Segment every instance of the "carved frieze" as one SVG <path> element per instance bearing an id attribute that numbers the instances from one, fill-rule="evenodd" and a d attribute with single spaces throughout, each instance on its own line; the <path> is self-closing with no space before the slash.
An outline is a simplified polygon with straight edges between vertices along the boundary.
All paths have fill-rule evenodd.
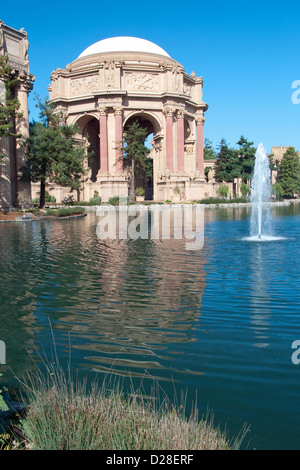
<path id="1" fill-rule="evenodd" d="M 159 75 L 155 74 L 138 72 L 126 72 L 125 75 L 125 85 L 126 89 L 131 90 L 152 91 L 156 91 L 160 89 Z"/>
<path id="2" fill-rule="evenodd" d="M 71 80 L 71 95 L 74 96 L 96 91 L 99 89 L 99 79 L 98 75 L 94 75 L 96 76 L 88 76 L 80 78 L 76 78 Z"/>

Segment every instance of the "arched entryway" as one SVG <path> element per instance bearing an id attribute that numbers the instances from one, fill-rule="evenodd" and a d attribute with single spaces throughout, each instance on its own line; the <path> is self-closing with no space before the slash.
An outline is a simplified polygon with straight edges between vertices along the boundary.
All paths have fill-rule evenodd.
<path id="1" fill-rule="evenodd" d="M 99 130 L 99 120 L 93 116 L 85 115 L 78 119 L 76 123 L 77 127 L 78 127 L 81 138 L 86 139 L 88 143 L 88 166 L 90 170 L 90 180 L 94 183 L 97 179 L 97 175 L 100 168 L 100 153 Z"/>
<path id="2" fill-rule="evenodd" d="M 127 118 L 124 124 L 124 134 L 126 131 L 133 123 L 137 122 L 139 126 L 145 129 L 146 131 L 145 145 L 150 151 L 147 158 L 146 165 L 145 169 L 137 172 L 135 179 L 135 188 L 140 187 L 144 189 L 145 195 L 145 200 L 152 200 L 154 191 L 153 189 L 154 169 L 153 171 L 154 163 L 154 153 L 152 143 L 151 143 L 155 135 L 159 132 L 160 128 L 158 123 L 153 116 L 143 113 L 144 114 L 136 113 Z"/>

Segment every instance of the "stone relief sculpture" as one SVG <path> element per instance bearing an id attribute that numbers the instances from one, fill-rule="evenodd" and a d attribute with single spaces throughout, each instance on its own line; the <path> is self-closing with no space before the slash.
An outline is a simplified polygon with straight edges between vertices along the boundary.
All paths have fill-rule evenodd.
<path id="1" fill-rule="evenodd" d="M 173 67 L 172 68 L 172 86 L 174 90 L 178 91 L 180 90 L 181 78 L 181 69 L 179 66 L 175 66 Z"/>
<path id="2" fill-rule="evenodd" d="M 98 88 L 98 76 L 87 76 L 89 77 L 77 78 L 72 80 L 71 83 L 71 94 L 74 96 L 90 92 L 96 91 Z"/>
<path id="3" fill-rule="evenodd" d="M 188 85 L 189 84 L 185 83 L 183 85 L 183 93 L 186 95 L 191 96 L 192 90 L 192 86 Z"/>
<path id="4" fill-rule="evenodd" d="M 159 88 L 159 76 L 155 74 L 129 72 L 125 74 L 127 88 L 133 90 L 158 90 Z"/>
<path id="5" fill-rule="evenodd" d="M 116 67 L 114 61 L 104 62 L 105 76 L 105 86 L 108 88 L 113 87 L 113 89 L 116 85 L 115 80 L 115 71 Z"/>

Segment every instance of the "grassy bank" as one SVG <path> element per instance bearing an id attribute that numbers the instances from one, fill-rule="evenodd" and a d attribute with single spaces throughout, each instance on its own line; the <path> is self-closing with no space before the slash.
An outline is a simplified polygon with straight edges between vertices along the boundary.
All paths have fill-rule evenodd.
<path id="1" fill-rule="evenodd" d="M 183 406 L 173 406 L 166 397 L 161 402 L 157 396 L 146 397 L 141 389 L 125 394 L 118 383 L 112 383 L 112 377 L 99 387 L 95 384 L 88 388 L 85 382 L 74 381 L 60 369 L 49 367 L 47 377 L 39 374 L 23 384 L 28 404 L 26 415 L 20 421 L 15 429 L 14 446 L 29 450 L 223 450 L 238 449 L 244 437 L 245 429 L 234 441 L 230 441 L 226 435 L 219 428 L 215 427 L 211 418 L 199 419 L 196 412 L 187 417 Z M 14 445 L 8 443 L 8 449 Z"/>

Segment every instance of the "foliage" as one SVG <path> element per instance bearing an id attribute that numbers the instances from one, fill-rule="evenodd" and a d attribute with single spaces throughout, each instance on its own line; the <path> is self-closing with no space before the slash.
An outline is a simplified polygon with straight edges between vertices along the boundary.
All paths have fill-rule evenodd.
<path id="1" fill-rule="evenodd" d="M 142 384 L 137 390 L 130 388 L 128 395 L 113 377 L 105 377 L 101 387 L 95 382 L 88 386 L 86 381 L 75 381 L 68 370 L 66 374 L 57 363 L 46 361 L 46 375 L 39 371 L 35 375 L 31 374 L 24 384 L 29 403 L 28 411 L 22 423 L 23 432 L 29 449 L 36 450 L 155 450 L 163 449 L 176 450 L 230 449 L 239 447 L 245 435 L 246 429 L 233 441 L 229 441 L 226 435 L 218 427 L 214 427 L 212 417 L 208 414 L 205 418 L 199 419 L 196 407 L 188 418 L 183 405 L 174 406 L 158 385 L 154 382 L 153 387 L 154 393 L 146 398 L 146 393 Z"/>
<path id="2" fill-rule="evenodd" d="M 0 82 L 4 83 L 4 98 L 5 98 L 4 102 L 0 102 L 0 137 L 8 137 L 13 136 L 17 138 L 21 138 L 21 134 L 15 134 L 14 123 L 15 118 L 21 118 L 23 114 L 19 112 L 20 104 L 17 98 L 14 99 L 13 92 L 16 87 L 18 83 L 18 79 L 12 75 L 11 67 L 8 63 L 8 56 L 6 55 L 4 56 L 0 56 Z M 0 161 L 7 155 L 4 153 L 0 153 Z"/>
<path id="3" fill-rule="evenodd" d="M 283 157 L 279 166 L 278 179 L 277 181 L 282 189 L 282 193 L 283 197 L 288 198 L 292 198 L 300 194 L 300 161 L 299 156 L 294 147 L 289 147 Z"/>
<path id="4" fill-rule="evenodd" d="M 109 199 L 108 203 L 112 205 L 118 205 L 120 203 L 120 199 L 123 200 L 127 199 L 126 200 L 127 203 L 129 198 L 127 197 L 114 196 L 110 198 Z"/>
<path id="5" fill-rule="evenodd" d="M 224 139 L 222 139 L 219 145 L 219 151 L 217 155 L 217 159 L 215 169 L 215 177 L 217 182 L 233 182 L 235 178 L 241 178 L 245 183 L 251 178 L 253 171 L 255 159 L 255 148 L 252 146 L 254 142 L 249 142 L 242 135 L 237 143 L 238 147 L 237 149 L 230 148 Z"/>
<path id="6" fill-rule="evenodd" d="M 281 200 L 283 199 L 284 195 L 284 191 L 281 184 L 278 182 L 277 182 L 272 185 L 272 194 L 276 196 L 276 199 Z"/>
<path id="7" fill-rule="evenodd" d="M 67 216 L 83 214 L 85 210 L 79 207 L 75 207 L 73 208 L 66 208 L 52 209 L 48 209 L 46 213 L 46 215 L 49 215 L 57 217 L 67 217 Z"/>
<path id="8" fill-rule="evenodd" d="M 50 194 L 46 189 L 45 194 L 45 203 L 54 203 L 56 202 L 56 198 L 54 196 L 50 195 Z M 38 197 L 34 199 L 32 201 L 33 204 L 40 204 L 40 197 Z"/>
<path id="9" fill-rule="evenodd" d="M 215 178 L 217 182 L 233 182 L 234 178 L 239 177 L 241 173 L 239 156 L 235 150 L 229 147 L 225 139 L 221 139 L 219 146 L 219 150 L 217 155 L 217 159 L 215 167 Z"/>
<path id="10" fill-rule="evenodd" d="M 140 187 L 136 188 L 136 195 L 139 196 L 144 196 L 145 194 L 145 189 L 143 187 Z"/>
<path id="11" fill-rule="evenodd" d="M 216 198 L 210 197 L 212 198 L 207 198 L 203 199 L 196 201 L 198 200 L 193 201 L 193 203 L 202 204 L 206 204 L 204 205 L 211 204 L 215 205 L 224 204 L 232 204 L 236 203 L 236 204 L 240 203 L 245 204 L 245 203 L 249 203 L 249 199 L 245 197 L 236 198 L 228 199 L 224 199 Z"/>
<path id="12" fill-rule="evenodd" d="M 89 201 L 91 205 L 100 205 L 101 203 L 101 197 L 99 196 L 99 192 L 96 190 L 95 189 L 93 196 Z"/>
<path id="13" fill-rule="evenodd" d="M 123 160 L 124 166 L 128 168 L 130 172 L 130 201 L 133 201 L 135 193 L 135 181 L 138 176 L 142 174 L 149 176 L 148 174 L 151 170 L 152 161 L 147 157 L 151 150 L 145 146 L 145 142 L 147 135 L 147 129 L 141 126 L 137 120 L 130 125 L 128 127 L 126 131 L 123 135 L 123 147 L 120 149 L 123 154 L 122 158 Z"/>
<path id="14" fill-rule="evenodd" d="M 223 184 L 221 184 L 218 189 L 216 193 L 220 195 L 220 197 L 225 198 L 229 197 L 228 196 L 229 188 L 227 185 Z"/>
<path id="15" fill-rule="evenodd" d="M 207 138 L 205 138 L 204 143 L 204 158 L 205 160 L 214 159 L 216 158 L 216 152 L 213 147 L 212 142 Z"/>
<path id="16" fill-rule="evenodd" d="M 243 196 L 247 196 L 249 194 L 250 190 L 249 186 L 246 183 L 242 182 L 240 188 L 241 193 Z"/>
<path id="17" fill-rule="evenodd" d="M 66 197 L 62 200 L 62 204 L 66 206 L 74 205 L 75 203 L 73 195 L 70 195 Z"/>
<path id="18" fill-rule="evenodd" d="M 82 177 L 86 172 L 84 166 L 84 161 L 86 157 L 84 144 L 74 144 L 74 137 L 77 132 L 76 125 L 67 125 L 65 117 L 61 113 L 56 111 L 54 104 L 46 100 L 43 102 L 37 97 L 38 102 L 37 106 L 40 110 L 40 122 L 33 121 L 30 125 L 30 133 L 27 143 L 27 163 L 20 169 L 23 179 L 29 179 L 35 182 L 40 182 L 41 186 L 40 195 L 40 207 L 43 207 L 45 202 L 45 186 L 47 181 L 52 182 L 65 187 L 70 187 L 71 190 L 78 189 L 81 185 Z"/>
<path id="19" fill-rule="evenodd" d="M 244 183 L 245 182 L 250 179 L 251 179 L 253 172 L 255 160 L 255 154 L 256 150 L 253 146 L 253 142 L 248 142 L 244 136 L 241 136 L 239 141 L 236 143 L 239 147 L 236 151 L 239 157 L 240 165 L 240 175 Z"/>

